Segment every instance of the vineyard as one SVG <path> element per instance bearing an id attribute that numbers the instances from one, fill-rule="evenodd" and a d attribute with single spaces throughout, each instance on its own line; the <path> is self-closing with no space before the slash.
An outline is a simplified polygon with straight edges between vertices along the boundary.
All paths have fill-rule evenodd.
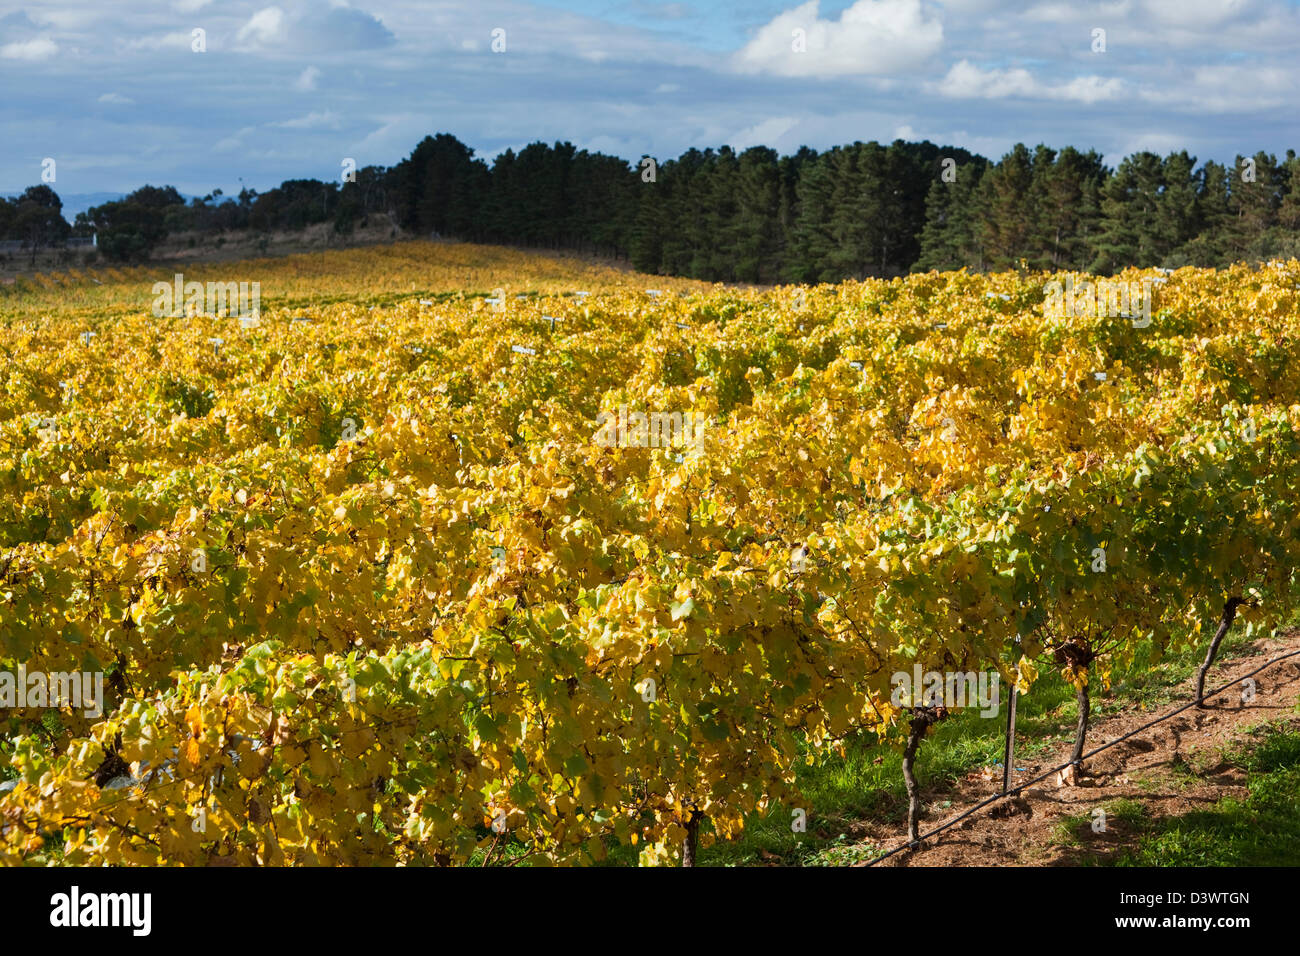
<path id="1" fill-rule="evenodd" d="M 1051 273 L 934 273 L 825 286 L 737 289 L 461 244 L 411 244 L 211 267 L 207 279 L 261 282 L 260 315 L 152 314 L 157 269 L 64 273 L 0 288 L 0 673 L 103 675 L 102 713 L 27 697 L 0 714 L 0 865 L 589 865 L 631 852 L 645 865 L 688 863 L 742 834 L 750 815 L 805 813 L 795 769 L 842 760 L 847 743 L 865 736 L 900 748 L 912 792 L 912 761 L 948 708 L 919 689 L 899 697 L 896 674 L 981 672 L 1024 695 L 1050 670 L 1074 685 L 1079 716 L 1074 755 L 1082 772 L 1091 697 L 1137 654 L 1214 650 L 1227 632 L 1272 634 L 1300 611 L 1300 261 L 1224 270 L 1130 271 L 1119 279 L 1152 284 L 1150 321 L 1100 308 L 1044 309 Z"/>

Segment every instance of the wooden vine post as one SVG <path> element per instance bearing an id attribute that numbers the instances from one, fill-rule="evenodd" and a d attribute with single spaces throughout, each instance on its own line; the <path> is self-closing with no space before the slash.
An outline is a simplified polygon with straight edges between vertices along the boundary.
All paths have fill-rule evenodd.
<path id="1" fill-rule="evenodd" d="M 1013 682 L 1010 689 L 1005 746 L 1004 751 L 1004 770 L 1003 791 L 1004 795 L 1010 793 L 1014 777 L 1016 711 L 1018 694 L 1018 685 L 1020 674 L 1019 665 L 1017 665 Z"/>

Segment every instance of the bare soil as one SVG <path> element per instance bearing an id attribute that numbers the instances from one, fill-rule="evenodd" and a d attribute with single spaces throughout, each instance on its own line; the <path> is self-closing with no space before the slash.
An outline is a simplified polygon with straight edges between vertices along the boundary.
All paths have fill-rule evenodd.
<path id="1" fill-rule="evenodd" d="M 1152 821 L 1208 808 L 1227 796 L 1246 797 L 1246 774 L 1223 759 L 1223 751 L 1244 744 L 1250 728 L 1277 721 L 1300 729 L 1300 659 L 1298 655 L 1254 675 L 1256 698 L 1245 704 L 1238 689 L 1229 690 L 1207 701 L 1206 709 L 1189 709 L 1085 761 L 1083 776 L 1073 781 L 1053 776 L 1025 788 L 1019 797 L 992 804 L 916 848 L 882 861 L 881 866 L 1068 866 L 1110 858 L 1135 844 L 1136 834 L 1122 826 L 1109 825 L 1104 833 L 1088 833 L 1082 843 L 1062 838 L 1062 825 L 1068 818 L 1091 817 L 1093 809 L 1125 798 L 1141 804 Z M 1001 776 L 986 771 L 974 773 L 941 794 L 931 794 L 920 829 L 924 833 L 1001 790 Z M 1207 679 L 1207 693 L 1282 654 L 1300 649 L 1300 630 L 1274 639 L 1257 641 L 1232 659 L 1218 661 Z M 1089 727 L 1087 750 L 1092 750 L 1174 710 L 1192 698 L 1193 685 L 1190 679 L 1179 701 L 1146 711 L 1135 705 Z M 1068 741 L 1046 757 L 1016 760 L 1016 779 L 1022 786 L 1048 769 L 1069 761 L 1071 747 Z M 898 825 L 865 821 L 850 836 L 890 850 L 906 840 Z"/>

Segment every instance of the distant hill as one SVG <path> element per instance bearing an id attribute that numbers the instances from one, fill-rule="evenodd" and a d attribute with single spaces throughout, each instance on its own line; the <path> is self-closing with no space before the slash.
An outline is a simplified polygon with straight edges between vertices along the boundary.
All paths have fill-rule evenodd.
<path id="1" fill-rule="evenodd" d="M 125 198 L 126 193 L 99 192 L 95 193 L 73 194 L 59 194 L 63 202 L 62 213 L 67 222 L 72 223 L 78 213 L 87 211 L 91 207 Z"/>

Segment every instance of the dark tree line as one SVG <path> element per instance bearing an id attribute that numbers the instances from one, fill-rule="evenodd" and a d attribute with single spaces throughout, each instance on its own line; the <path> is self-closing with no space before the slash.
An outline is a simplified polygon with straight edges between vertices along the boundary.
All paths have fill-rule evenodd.
<path id="1" fill-rule="evenodd" d="M 261 194 L 247 188 L 231 198 L 218 191 L 186 203 L 173 187 L 148 187 L 78 215 L 73 234 L 98 233 L 100 249 L 108 259 L 141 260 L 167 235 L 179 232 L 218 234 L 231 230 L 290 231 L 325 222 L 341 235 L 377 220 L 419 235 L 588 252 L 626 258 L 640 271 L 721 281 L 806 282 L 893 275 L 928 269 L 1068 268 L 1107 273 L 1128 266 L 1219 265 L 1300 253 L 1300 161 L 1291 150 L 1282 161 L 1261 152 L 1226 166 L 1212 161 L 1199 165 L 1186 153 L 1135 153 L 1110 170 L 1097 152 L 1018 145 L 996 163 L 964 150 L 925 142 L 857 143 L 820 152 L 805 148 L 785 157 L 766 147 L 694 149 L 660 164 L 647 157 L 636 164 L 562 143 L 535 143 L 486 162 L 449 133 L 421 140 L 409 157 L 390 168 L 364 167 L 341 183 L 309 179 L 290 180 Z M 19 200 L 0 203 L 0 236 L 57 232 L 58 198 L 46 187 L 33 187 Z"/>
<path id="2" fill-rule="evenodd" d="M 507 149 L 489 166 L 453 137 L 444 134 L 423 140 L 410 157 L 391 170 L 396 218 L 408 230 L 474 240 L 594 252 L 626 257 L 643 272 L 691 276 L 704 279 L 766 282 L 896 274 L 909 268 L 919 255 L 929 179 L 940 168 L 940 148 L 930 143 L 856 144 L 820 154 L 806 148 L 784 158 L 769 148 L 692 150 L 660 164 L 644 157 L 635 167 L 618 158 L 576 150 L 570 143 L 533 144 L 516 153 Z M 971 164 L 979 160 L 962 149 L 946 153 Z"/>
<path id="3" fill-rule="evenodd" d="M 1164 157 L 1145 151 L 1124 158 L 1114 171 L 1105 168 L 1098 154 L 1038 147 L 1032 152 L 1019 144 L 996 165 L 959 167 L 955 182 L 936 182 L 930 187 L 920 255 L 913 269 L 1000 269 L 1025 264 L 1030 268 L 1068 268 L 1108 274 L 1127 266 L 1176 268 L 1184 265 L 1221 266 L 1236 262 L 1300 255 L 1300 161 L 1290 149 L 1282 162 L 1262 151 L 1251 157 L 1238 156 L 1231 168 L 1210 160 L 1200 166 L 1184 150 Z"/>
<path id="4" fill-rule="evenodd" d="M 19 197 L 13 198 L 0 197 L 0 239 L 21 241 L 30 249 L 34 263 L 36 250 L 59 243 L 67 238 L 71 230 L 62 213 L 62 201 L 48 184 L 28 187 Z"/>

